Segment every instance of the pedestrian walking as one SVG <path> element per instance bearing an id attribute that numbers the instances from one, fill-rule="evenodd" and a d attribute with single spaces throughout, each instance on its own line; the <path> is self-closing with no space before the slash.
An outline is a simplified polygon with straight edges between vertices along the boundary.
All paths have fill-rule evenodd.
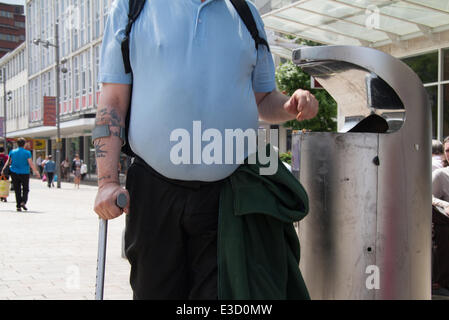
<path id="1" fill-rule="evenodd" d="M 52 159 L 52 155 L 50 155 L 49 154 L 48 159 L 45 163 L 44 168 L 44 173 L 46 174 L 47 178 L 47 182 L 48 188 L 51 188 L 53 186 L 54 186 L 53 180 L 56 169 L 56 165 L 54 161 Z"/>
<path id="2" fill-rule="evenodd" d="M 8 156 L 4 153 L 5 151 L 3 147 L 0 147 L 0 168 L 3 168 L 7 162 L 8 160 Z M 1 175 L 7 180 L 9 180 L 9 168 L 8 168 L 4 171 L 4 175 Z M 5 202 L 7 202 L 7 198 L 5 197 L 0 197 L 0 201 Z"/>
<path id="3" fill-rule="evenodd" d="M 18 147 L 10 152 L 9 157 L 7 162 L 4 166 L 2 170 L 2 176 L 10 163 L 10 172 L 15 193 L 16 203 L 16 207 L 17 211 L 28 210 L 26 206 L 28 198 L 29 189 L 30 167 L 36 176 L 36 177 L 40 178 L 40 175 L 35 166 L 32 160 L 31 152 L 25 149 L 24 148 L 26 141 L 24 138 L 19 138 L 17 142 Z"/>
<path id="4" fill-rule="evenodd" d="M 218 271 L 217 240 L 219 201 L 221 192 L 240 168 L 248 168 L 241 163 L 226 164 L 221 160 L 211 164 L 198 161 L 188 162 L 204 141 L 195 142 L 189 146 L 184 154 L 186 161 L 173 161 L 173 136 L 187 135 L 194 136 L 193 127 L 211 128 L 209 138 L 219 134 L 224 137 L 226 130 L 257 131 L 259 118 L 271 123 L 281 123 L 292 119 L 307 120 L 317 116 L 318 102 L 310 92 L 299 89 L 289 98 L 276 90 L 274 64 L 267 42 L 262 20 L 255 6 L 249 1 L 200 1 L 146 1 L 138 18 L 129 13 L 131 0 L 116 0 L 109 13 L 102 44 L 99 80 L 103 84 L 93 136 L 98 170 L 98 192 L 95 201 L 95 211 L 102 219 L 113 219 L 127 212 L 125 240 L 126 255 L 131 264 L 131 284 L 135 299 L 214 299 L 218 298 Z M 241 282 L 249 276 L 267 278 L 258 283 L 270 284 L 273 290 L 247 290 L 242 296 L 248 298 L 264 297 L 265 299 L 308 298 L 308 294 L 299 272 L 297 260 L 291 259 L 293 269 L 286 268 L 288 261 L 273 258 L 269 261 L 281 270 L 291 270 L 288 274 L 276 275 L 271 272 L 252 272 L 251 266 L 245 274 L 231 274 Z M 129 145 L 136 156 L 135 161 L 127 171 L 126 190 L 121 187 L 117 170 L 120 151 L 124 141 L 125 118 L 130 108 Z M 248 253 L 262 253 L 287 252 L 276 246 L 263 247 L 262 244 L 277 244 L 286 240 L 277 232 L 277 236 L 261 234 L 258 249 L 250 245 Z M 129 199 L 127 207 L 122 210 L 116 204 L 116 197 L 123 192 Z M 238 13 L 235 2 L 249 10 L 244 22 Z M 233 259 L 225 257 L 221 262 L 230 263 L 243 263 L 252 259 Z M 263 216 L 263 220 L 278 225 L 283 222 Z M 226 146 L 222 144 L 215 154 L 225 155 Z M 256 31 L 248 21 L 249 17 L 255 20 Z M 122 48 L 133 48 L 129 57 Z M 248 156 L 250 150 L 246 149 L 243 159 Z M 292 222 L 288 227 L 295 235 Z M 223 274 L 226 280 L 235 281 Z M 133 28 L 129 38 L 127 32 Z"/>
<path id="5" fill-rule="evenodd" d="M 43 172 L 43 167 L 42 163 L 43 161 L 41 155 L 40 157 L 40 154 L 36 160 L 36 164 L 40 174 L 41 176 Z"/>
<path id="6" fill-rule="evenodd" d="M 45 182 L 47 181 L 47 175 L 43 172 L 44 170 L 45 165 L 49 158 L 47 155 L 44 159 L 45 160 L 42 160 L 41 164 L 42 172 L 40 172 L 40 173 L 42 177 L 42 181 Z"/>
<path id="7" fill-rule="evenodd" d="M 70 163 L 68 159 L 69 158 L 65 158 L 62 162 L 61 164 L 62 178 L 66 180 L 68 183 L 70 180 Z"/>
<path id="8" fill-rule="evenodd" d="M 73 159 L 71 168 L 72 172 L 74 175 L 74 187 L 79 189 L 81 178 L 81 172 L 82 160 L 80 160 L 79 154 L 76 154 L 74 159 Z"/>

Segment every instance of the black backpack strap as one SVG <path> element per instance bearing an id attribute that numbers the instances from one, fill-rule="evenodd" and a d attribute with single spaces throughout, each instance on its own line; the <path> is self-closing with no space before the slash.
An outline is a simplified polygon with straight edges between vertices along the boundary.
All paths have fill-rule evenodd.
<path id="1" fill-rule="evenodd" d="M 132 27 L 134 23 L 137 19 L 142 11 L 145 4 L 145 0 L 129 0 L 129 4 L 128 23 L 125 30 L 125 37 L 121 44 L 121 48 L 123 59 L 124 67 L 127 74 L 132 72 L 130 60 L 130 54 L 129 49 L 130 39 L 129 39 Z M 126 115 L 125 122 L 125 143 L 123 147 L 122 145 L 121 151 L 129 156 L 134 157 L 135 155 L 131 148 L 129 144 L 128 135 L 130 119 L 131 102 L 132 98 L 130 96 L 129 107 Z"/>
<path id="2" fill-rule="evenodd" d="M 245 0 L 230 0 L 235 9 L 243 21 L 255 42 L 256 50 L 260 44 L 265 45 L 270 52 L 269 45 L 265 39 L 259 36 L 259 32 L 255 21 L 250 8 Z"/>
<path id="3" fill-rule="evenodd" d="M 129 11 L 128 18 L 129 18 L 127 26 L 125 30 L 125 37 L 121 44 L 121 48 L 125 69 L 125 71 L 127 74 L 131 72 L 131 66 L 129 54 L 129 38 L 133 23 L 137 20 L 145 4 L 145 0 L 129 0 Z"/>

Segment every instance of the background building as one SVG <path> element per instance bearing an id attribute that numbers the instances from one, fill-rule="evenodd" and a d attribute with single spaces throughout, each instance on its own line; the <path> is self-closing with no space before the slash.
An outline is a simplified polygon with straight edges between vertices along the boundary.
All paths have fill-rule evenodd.
<path id="1" fill-rule="evenodd" d="M 0 58 L 4 56 L 8 52 L 12 51 L 25 41 L 25 21 L 24 10 L 23 6 L 17 5 L 12 5 L 0 3 Z"/>
<path id="2" fill-rule="evenodd" d="M 4 126 L 9 133 L 26 129 L 29 125 L 28 90 L 28 82 L 26 56 L 26 44 L 23 42 L 19 47 L 5 55 L 0 61 L 0 72 L 1 76 L 0 91 L 0 113 L 2 116 L 2 123 L 0 132 L 2 137 L 4 136 L 3 130 Z M 3 139 L 0 139 L 0 145 L 3 145 Z M 31 140 L 29 146 L 31 149 L 33 145 Z M 6 111 L 6 121 L 3 121 Z M 9 139 L 10 143 L 12 143 L 13 139 Z M 11 138 L 12 135 L 7 136 Z M 11 148 L 11 144 L 8 147 Z"/>
<path id="3" fill-rule="evenodd" d="M 51 46 L 36 45 L 35 40 L 39 39 L 54 44 L 55 21 L 59 22 L 59 50 L 61 67 L 67 72 L 60 72 L 60 99 L 59 103 L 62 144 L 61 149 L 61 159 L 67 158 L 72 159 L 77 152 L 87 164 L 90 172 L 95 172 L 95 159 L 91 136 L 100 90 L 100 86 L 95 82 L 98 69 L 101 39 L 111 1 L 105 0 L 27 0 L 26 4 L 27 24 L 26 51 L 27 79 L 28 85 L 27 98 L 28 124 L 17 128 L 8 127 L 8 137 L 15 138 L 23 136 L 31 139 L 38 140 L 40 146 L 44 140 L 45 150 L 34 150 L 36 158 L 38 153 L 55 155 L 57 133 L 55 126 L 44 126 L 44 96 L 56 96 L 56 72 L 55 49 Z"/>

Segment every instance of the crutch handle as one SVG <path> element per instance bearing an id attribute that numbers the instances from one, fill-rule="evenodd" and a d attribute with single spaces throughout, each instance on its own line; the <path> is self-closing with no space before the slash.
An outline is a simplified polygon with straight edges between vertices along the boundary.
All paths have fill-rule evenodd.
<path id="1" fill-rule="evenodd" d="M 120 193 L 117 197 L 116 202 L 116 204 L 119 208 L 124 209 L 126 206 L 128 201 L 126 195 L 124 193 Z"/>

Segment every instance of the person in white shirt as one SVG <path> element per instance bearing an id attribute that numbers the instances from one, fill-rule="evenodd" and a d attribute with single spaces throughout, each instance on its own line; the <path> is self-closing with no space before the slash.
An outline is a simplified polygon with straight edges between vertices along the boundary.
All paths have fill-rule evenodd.
<path id="1" fill-rule="evenodd" d="M 444 209 L 445 213 L 449 218 L 449 167 L 448 166 L 440 168 L 433 170 L 432 177 L 432 195 L 433 193 L 432 205 L 438 206 Z M 447 162 L 449 158 L 449 136 L 444 139 L 443 145 L 444 159 Z"/>
<path id="2" fill-rule="evenodd" d="M 443 149 L 443 145 L 439 140 L 433 139 L 432 142 L 432 172 L 445 166 L 445 158 Z"/>
<path id="3" fill-rule="evenodd" d="M 38 168 L 40 175 L 42 175 L 43 168 L 42 163 L 43 161 L 40 155 L 36 160 L 36 164 Z"/>
<path id="4" fill-rule="evenodd" d="M 433 207 L 432 214 L 432 240 L 433 244 L 432 257 L 432 294 L 438 295 L 449 296 L 449 166 L 434 170 L 432 174 L 432 203 Z M 443 144 L 443 148 L 446 164 L 449 158 L 449 137 L 445 137 Z"/>

